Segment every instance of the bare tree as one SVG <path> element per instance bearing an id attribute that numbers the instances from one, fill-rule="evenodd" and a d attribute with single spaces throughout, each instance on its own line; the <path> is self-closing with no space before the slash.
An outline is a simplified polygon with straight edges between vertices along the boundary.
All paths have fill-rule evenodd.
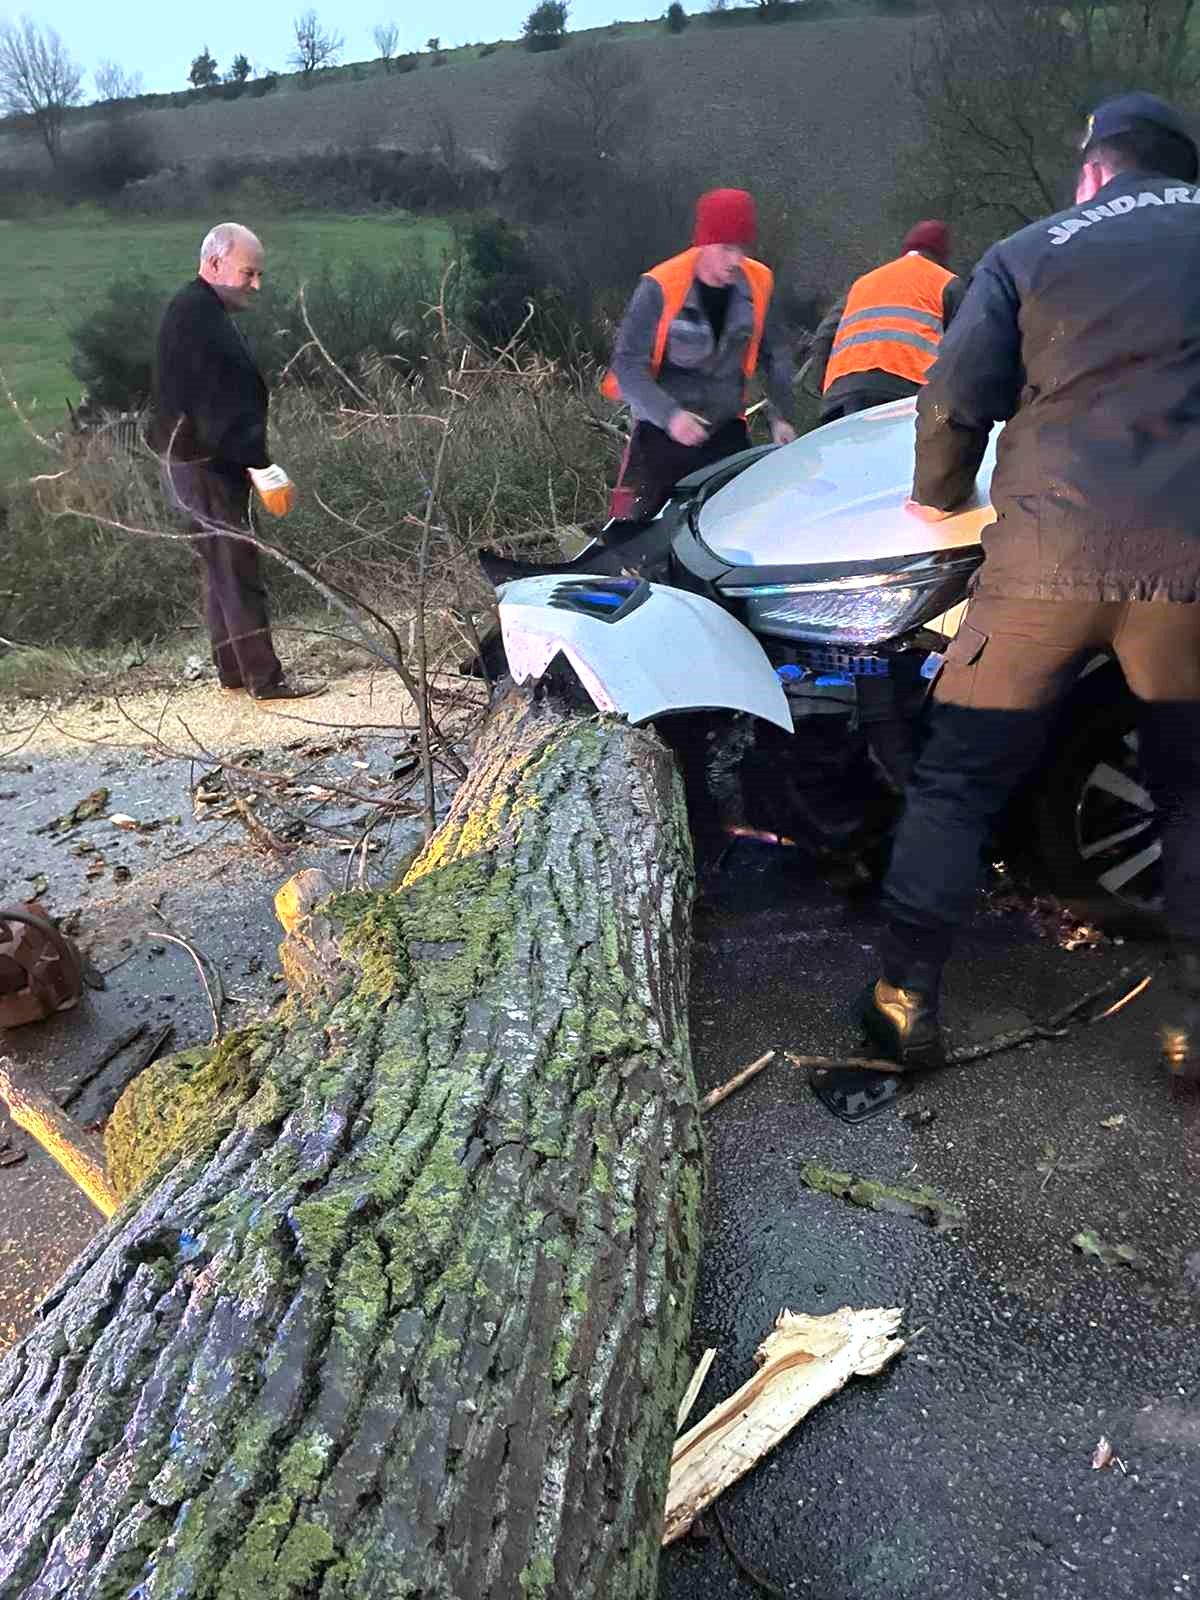
<path id="1" fill-rule="evenodd" d="M 325 29 L 314 10 L 308 10 L 293 20 L 295 47 L 289 59 L 306 80 L 318 69 L 335 64 L 344 45 L 344 36 Z"/>
<path id="2" fill-rule="evenodd" d="M 82 71 L 69 55 L 58 33 L 51 27 L 42 27 L 26 16 L 19 22 L 0 23 L 0 104 L 8 114 L 27 118 L 41 139 L 53 164 L 57 164 L 61 150 L 62 131 L 67 109 L 82 98 Z"/>
<path id="3" fill-rule="evenodd" d="M 399 29 L 395 22 L 381 22 L 375 25 L 373 32 L 373 39 L 379 58 L 383 63 L 385 72 L 390 73 L 392 61 L 396 54 L 399 40 Z"/>
<path id="4" fill-rule="evenodd" d="M 909 169 L 918 175 L 901 200 L 906 214 L 931 209 L 964 225 L 968 247 L 982 246 L 1001 229 L 1019 227 L 1069 201 L 1069 179 L 1087 114 L 1099 100 L 1132 84 L 1186 100 L 1200 80 L 1200 55 L 1191 33 L 1198 0 L 1134 0 L 1116 7 L 1093 0 L 934 0 L 932 24 L 918 40 L 913 65 L 913 86 L 925 110 L 926 148 Z"/>
<path id="5" fill-rule="evenodd" d="M 591 158 L 607 161 L 618 155 L 629 141 L 644 139 L 651 101 L 641 71 L 626 51 L 609 43 L 590 41 L 577 44 L 555 64 L 546 99 L 561 114 L 568 118 Z"/>
<path id="6" fill-rule="evenodd" d="M 142 93 L 143 83 L 141 72 L 128 72 L 116 62 L 104 59 L 95 69 L 94 76 L 97 103 L 111 102 L 132 99 Z"/>

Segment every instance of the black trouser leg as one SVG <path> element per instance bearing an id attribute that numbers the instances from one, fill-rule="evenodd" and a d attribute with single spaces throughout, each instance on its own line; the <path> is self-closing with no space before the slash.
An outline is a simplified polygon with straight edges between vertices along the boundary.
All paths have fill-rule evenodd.
<path id="1" fill-rule="evenodd" d="M 1173 941 L 1200 948 L 1200 704 L 1193 702 L 1155 702 L 1142 705 L 1140 724 L 1143 763 L 1160 822 L 1166 919 Z"/>
<path id="2" fill-rule="evenodd" d="M 1097 629 L 1097 607 L 979 599 L 973 602 L 951 647 L 935 688 L 927 738 L 915 765 L 884 888 L 884 903 L 892 927 L 882 950 L 889 981 L 903 987 L 906 958 L 923 970 L 946 959 L 954 929 L 966 918 L 981 878 L 984 852 L 995 818 L 1040 759 L 1059 699 L 1075 676 Z"/>
<path id="3" fill-rule="evenodd" d="M 893 921 L 930 934 L 947 930 L 941 942 L 930 942 L 945 955 L 950 947 L 948 933 L 966 918 L 982 875 L 984 850 L 994 822 L 1019 784 L 1035 766 L 1044 748 L 1052 711 L 979 711 L 940 702 L 933 707 L 927 741 L 917 761 L 896 838 L 884 892 L 885 908 Z"/>
<path id="4" fill-rule="evenodd" d="M 1133 602 L 1125 606 L 1113 643 L 1130 687 L 1141 702 L 1140 725 L 1143 764 L 1160 819 L 1167 923 L 1174 941 L 1185 946 L 1200 946 L 1200 604 Z"/>
<path id="5" fill-rule="evenodd" d="M 664 430 L 646 422 L 636 424 L 627 447 L 618 482 L 613 491 L 610 504 L 611 516 L 623 520 L 643 520 L 655 516 L 666 502 L 674 486 L 689 474 L 749 447 L 749 435 L 745 421 L 739 416 L 719 426 L 702 445 L 691 447 L 678 444 Z"/>

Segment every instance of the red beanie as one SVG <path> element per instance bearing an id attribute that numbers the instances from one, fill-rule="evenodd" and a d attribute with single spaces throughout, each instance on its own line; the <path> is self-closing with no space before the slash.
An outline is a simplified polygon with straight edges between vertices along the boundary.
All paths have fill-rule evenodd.
<path id="1" fill-rule="evenodd" d="M 904 238 L 902 245 L 902 252 L 919 251 L 926 252 L 943 262 L 949 259 L 951 239 L 950 231 L 945 223 L 937 220 L 922 220 L 912 227 Z"/>
<path id="2" fill-rule="evenodd" d="M 757 232 L 757 217 L 754 199 L 748 192 L 740 189 L 724 188 L 709 191 L 701 196 L 696 207 L 693 245 L 698 246 L 717 244 L 737 245 L 747 249 L 754 244 Z"/>

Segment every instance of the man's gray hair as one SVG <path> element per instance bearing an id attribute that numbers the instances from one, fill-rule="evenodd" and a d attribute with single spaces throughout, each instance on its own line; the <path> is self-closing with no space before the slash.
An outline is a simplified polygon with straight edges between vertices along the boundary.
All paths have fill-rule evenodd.
<path id="1" fill-rule="evenodd" d="M 238 243 L 248 240 L 258 242 L 256 236 L 248 229 L 242 225 L 234 222 L 222 222 L 213 227 L 204 238 L 200 251 L 201 264 L 208 259 L 222 261 Z"/>

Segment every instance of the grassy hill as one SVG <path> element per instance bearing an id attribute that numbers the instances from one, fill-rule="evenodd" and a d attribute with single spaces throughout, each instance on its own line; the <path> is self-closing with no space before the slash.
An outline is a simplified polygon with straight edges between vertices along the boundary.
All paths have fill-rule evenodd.
<path id="1" fill-rule="evenodd" d="M 887 17 L 864 10 L 827 20 L 715 27 L 696 17 L 681 36 L 669 35 L 660 24 L 633 24 L 569 37 L 567 44 L 601 36 L 652 88 L 659 141 L 664 154 L 695 172 L 697 184 L 743 183 L 787 212 L 796 246 L 791 261 L 778 263 L 806 289 L 827 290 L 878 259 L 894 242 L 897 226 L 891 207 L 918 132 L 919 112 L 909 87 L 910 61 L 920 17 Z M 448 53 L 446 65 L 435 68 L 424 54 L 419 70 L 387 76 L 374 64 L 357 80 L 349 67 L 322 77 L 305 93 L 289 78 L 266 98 L 225 101 L 189 98 L 184 107 L 145 112 L 164 163 L 191 163 L 214 157 L 264 156 L 364 143 L 417 151 L 432 144 L 449 117 L 459 147 L 485 159 L 499 159 L 513 114 L 534 99 L 560 54 L 532 54 L 509 43 L 481 57 L 477 46 Z"/>

